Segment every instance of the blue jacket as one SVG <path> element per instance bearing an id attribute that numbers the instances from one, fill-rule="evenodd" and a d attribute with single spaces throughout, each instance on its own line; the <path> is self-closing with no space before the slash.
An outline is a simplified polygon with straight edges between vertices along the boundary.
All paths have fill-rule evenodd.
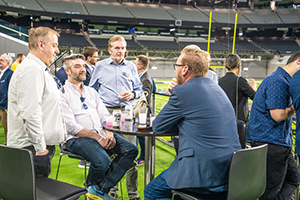
<path id="1" fill-rule="evenodd" d="M 65 71 L 64 67 L 62 67 L 56 72 L 56 76 L 60 81 L 62 85 L 65 85 L 65 81 L 69 78 L 68 77 Z"/>
<path id="2" fill-rule="evenodd" d="M 198 77 L 190 80 L 184 84 L 174 87 L 169 101 L 157 116 L 153 123 L 153 131 L 158 133 L 179 132 L 179 153 L 169 168 L 166 175 L 166 181 L 169 187 L 173 189 L 192 188 L 198 188 L 203 187 L 205 188 L 223 186 L 228 183 L 228 172 L 231 159 L 233 152 L 241 148 L 238 135 L 235 114 L 232 106 L 224 91 L 211 79 L 207 77 Z"/>
<path id="3" fill-rule="evenodd" d="M 13 71 L 12 70 L 8 68 L 4 73 L 0 80 L 0 110 L 4 110 L 7 109 L 7 97 L 9 84 L 11 77 L 13 73 Z"/>
<path id="4" fill-rule="evenodd" d="M 91 78 L 92 72 L 87 64 L 85 64 L 86 74 L 86 79 L 87 80 L 83 81 L 84 85 L 89 86 L 89 83 Z"/>

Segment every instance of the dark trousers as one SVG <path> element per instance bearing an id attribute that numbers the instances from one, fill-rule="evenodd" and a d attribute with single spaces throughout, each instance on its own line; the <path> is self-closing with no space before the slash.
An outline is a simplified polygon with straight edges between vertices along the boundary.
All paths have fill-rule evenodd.
<path id="1" fill-rule="evenodd" d="M 291 152 L 291 149 L 287 147 L 268 143 L 267 164 L 267 184 L 266 189 L 263 195 L 258 200 L 289 200 L 295 191 L 300 182 L 300 173 L 295 160 Z M 265 143 L 255 142 L 253 146 L 257 146 Z"/>
<path id="2" fill-rule="evenodd" d="M 137 147 L 139 142 L 141 148 L 139 160 L 145 160 L 145 136 L 137 136 Z"/>
<path id="3" fill-rule="evenodd" d="M 51 161 L 55 153 L 55 146 L 53 145 L 47 145 L 46 149 L 50 152 L 46 155 L 38 156 L 36 156 L 36 152 L 33 146 L 25 147 L 23 148 L 29 150 L 33 153 L 34 165 L 34 169 L 36 178 L 47 177 L 50 175 L 51 171 Z"/>

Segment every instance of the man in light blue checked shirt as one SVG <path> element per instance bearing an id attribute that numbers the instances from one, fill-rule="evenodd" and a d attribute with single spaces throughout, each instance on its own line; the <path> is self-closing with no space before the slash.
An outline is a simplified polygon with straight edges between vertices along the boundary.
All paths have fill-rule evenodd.
<path id="1" fill-rule="evenodd" d="M 96 63 L 95 69 L 90 81 L 90 85 L 97 90 L 102 100 L 107 108 L 113 108 L 111 109 L 122 108 L 126 105 L 134 105 L 134 99 L 139 98 L 142 93 L 142 85 L 139 78 L 136 67 L 132 62 L 125 60 L 124 56 L 125 54 L 127 44 L 125 40 L 122 36 L 116 35 L 111 38 L 108 42 L 108 50 L 111 56 L 111 57 L 100 61 Z"/>
<path id="2" fill-rule="evenodd" d="M 109 39 L 108 44 L 108 50 L 111 56 L 108 58 L 100 61 L 96 63 L 95 69 L 92 75 L 90 82 L 90 86 L 94 88 L 98 91 L 100 97 L 110 114 L 116 109 L 124 111 L 125 105 L 134 105 L 134 100 L 140 97 L 143 91 L 142 86 L 136 67 L 132 62 L 125 60 L 124 55 L 125 57 L 126 47 L 127 43 L 123 37 L 119 35 L 116 35 Z M 128 195 L 131 200 L 139 200 L 138 187 L 138 183 L 137 158 L 135 160 L 126 174 L 126 179 Z M 136 145 L 136 136 L 128 135 L 121 135 L 126 139 Z M 111 190 L 111 195 L 113 196 L 117 195 L 117 188 Z"/>

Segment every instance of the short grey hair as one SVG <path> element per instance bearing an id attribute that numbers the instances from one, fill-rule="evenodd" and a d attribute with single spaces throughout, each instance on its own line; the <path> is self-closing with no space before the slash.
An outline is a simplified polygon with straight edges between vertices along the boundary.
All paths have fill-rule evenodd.
<path id="1" fill-rule="evenodd" d="M 69 61 L 72 61 L 76 59 L 80 59 L 85 60 L 85 56 L 82 54 L 73 54 L 69 55 L 63 58 L 63 65 L 64 69 L 68 68 L 70 69 L 72 65 L 73 64 Z"/>
<path id="2" fill-rule="evenodd" d="M 2 54 L 1 57 L 4 56 L 5 56 L 5 60 L 9 63 L 9 66 L 12 64 L 13 60 L 14 59 L 10 58 L 12 57 L 6 54 Z"/>

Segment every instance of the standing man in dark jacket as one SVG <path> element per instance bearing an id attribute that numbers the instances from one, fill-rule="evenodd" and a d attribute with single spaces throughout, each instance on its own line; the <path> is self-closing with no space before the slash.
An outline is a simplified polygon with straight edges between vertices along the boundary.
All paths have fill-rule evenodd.
<path id="1" fill-rule="evenodd" d="M 149 59 L 148 57 L 143 55 L 138 55 L 136 59 L 135 64 L 137 67 L 137 68 L 141 83 L 142 83 L 143 87 L 142 86 L 143 91 L 147 91 L 148 95 L 146 98 L 147 99 L 148 107 L 148 115 L 149 117 L 150 112 L 154 112 L 150 110 L 151 101 L 153 89 L 153 82 L 151 78 L 151 75 L 148 73 Z M 138 159 L 138 165 L 143 165 L 145 162 L 145 137 L 143 136 L 137 136 L 138 140 L 138 141 L 140 144 L 141 149 L 140 156 Z"/>
<path id="2" fill-rule="evenodd" d="M 13 71 L 8 67 L 10 66 L 12 62 L 12 58 L 8 55 L 4 54 L 2 54 L 0 58 L 0 122 L 2 121 L 4 129 L 5 137 L 5 145 L 7 142 L 7 100 L 8 88 L 11 77 L 13 73 Z"/>
<path id="3" fill-rule="evenodd" d="M 85 57 L 85 62 L 86 76 L 86 80 L 82 83 L 84 83 L 84 85 L 88 86 L 93 72 L 96 64 L 99 59 L 98 54 L 99 50 L 98 49 L 94 47 L 88 46 L 89 47 L 85 47 L 82 53 Z"/>

